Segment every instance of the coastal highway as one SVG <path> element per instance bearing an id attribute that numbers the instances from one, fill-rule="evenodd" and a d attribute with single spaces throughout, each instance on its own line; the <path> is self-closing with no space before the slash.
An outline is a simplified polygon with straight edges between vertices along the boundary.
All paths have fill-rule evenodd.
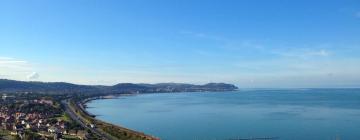
<path id="1" fill-rule="evenodd" d="M 70 107 L 70 101 L 68 100 L 62 100 L 61 102 L 64 106 L 65 107 L 65 111 L 72 119 L 73 120 L 80 124 L 83 127 L 89 130 L 93 133 L 101 137 L 102 140 L 117 140 L 115 139 L 114 138 L 107 135 L 100 131 L 95 128 L 92 128 L 87 125 L 84 120 L 75 113 Z"/>

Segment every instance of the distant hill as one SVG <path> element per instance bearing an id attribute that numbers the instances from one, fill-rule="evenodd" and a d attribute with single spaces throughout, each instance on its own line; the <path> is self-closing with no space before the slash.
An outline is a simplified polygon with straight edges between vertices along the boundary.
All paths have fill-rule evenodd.
<path id="1" fill-rule="evenodd" d="M 30 82 L 18 81 L 12 80 L 0 79 L 0 92 L 16 93 L 17 92 L 24 92 L 45 93 L 51 93 L 55 94 L 60 93 L 79 93 L 92 92 L 90 93 L 96 92 L 100 92 L 101 89 L 97 87 L 93 86 L 82 85 L 78 85 L 69 83 L 61 82 Z"/>
<path id="2" fill-rule="evenodd" d="M 221 83 L 211 83 L 203 85 L 198 85 L 178 83 L 170 83 L 148 84 L 143 84 L 123 83 L 117 84 L 113 86 L 101 86 L 83 85 L 79 85 L 70 83 L 60 82 L 30 82 L 10 80 L 4 79 L 0 79 L 0 93 L 22 93 L 26 92 L 31 93 L 37 93 L 60 94 L 72 94 L 77 93 L 96 94 L 121 93 L 143 93 L 166 92 L 185 92 L 208 91 L 230 91 L 237 90 L 237 87 L 231 84 Z"/>

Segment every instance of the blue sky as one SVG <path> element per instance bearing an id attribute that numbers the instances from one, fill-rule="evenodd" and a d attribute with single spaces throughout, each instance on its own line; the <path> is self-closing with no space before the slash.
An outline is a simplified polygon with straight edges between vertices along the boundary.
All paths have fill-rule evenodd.
<path id="1" fill-rule="evenodd" d="M 149 83 L 170 82 L 182 82 L 200 84 L 210 82 L 229 82 L 244 88 L 333 87 L 360 87 L 360 1 L 355 0 L 254 0 L 103 0 L 0 0 L 0 78 L 20 80 L 53 81 L 63 81 L 84 84 L 104 84 L 109 85 L 121 82 Z"/>

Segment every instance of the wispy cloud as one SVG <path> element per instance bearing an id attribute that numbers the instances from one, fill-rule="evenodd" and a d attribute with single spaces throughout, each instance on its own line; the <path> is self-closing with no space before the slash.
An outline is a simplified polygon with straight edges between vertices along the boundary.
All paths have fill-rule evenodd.
<path id="1" fill-rule="evenodd" d="M 332 53 L 330 51 L 323 49 L 314 50 L 310 49 L 292 49 L 294 50 L 289 50 L 283 51 L 285 50 L 279 51 L 272 51 L 273 54 L 279 55 L 285 57 L 289 57 L 305 59 L 316 57 L 327 57 L 332 55 Z"/>
<path id="2" fill-rule="evenodd" d="M 182 30 L 184 31 L 180 31 L 180 34 L 188 35 L 194 37 L 205 39 L 208 39 L 218 41 L 228 41 L 228 39 L 224 37 L 213 35 L 201 32 L 197 32 L 186 30 Z"/>
<path id="3" fill-rule="evenodd" d="M 305 59 L 319 57 L 326 57 L 330 56 L 334 53 L 326 48 L 330 48 L 328 46 L 320 45 L 316 45 L 301 47 L 293 47 L 295 46 L 289 47 L 288 45 L 280 43 L 275 45 L 270 41 L 266 40 L 262 41 L 258 40 L 244 40 L 240 41 L 226 42 L 228 43 L 220 48 L 226 49 L 231 51 L 248 52 L 261 53 L 264 55 L 268 54 L 277 56 L 286 57 L 298 58 Z"/>
<path id="4" fill-rule="evenodd" d="M 179 33 L 199 38 L 207 39 L 220 42 L 219 49 L 235 52 L 233 51 L 242 52 L 248 52 L 246 53 L 252 52 L 256 55 L 260 53 L 264 55 L 268 54 L 278 56 L 292 58 L 303 59 L 307 59 L 319 57 L 327 57 L 332 55 L 334 53 L 326 49 L 332 46 L 331 44 L 319 44 L 308 46 L 300 46 L 298 45 L 290 47 L 288 43 L 284 42 L 273 42 L 269 39 L 257 40 L 259 39 L 230 39 L 226 37 L 208 34 L 199 32 L 187 31 L 182 31 Z M 201 55 L 207 55 L 212 54 L 207 51 L 196 51 Z M 359 13 L 358 12 L 360 18 L 360 11 Z"/>
<path id="5" fill-rule="evenodd" d="M 11 57 L 8 57 L 0 56 L 0 59 L 15 59 Z"/>
<path id="6" fill-rule="evenodd" d="M 26 69 L 30 67 L 30 65 L 27 61 L 15 59 L 16 58 L 6 57 L 0 57 L 0 68 L 7 68 L 15 70 L 22 70 Z"/>
<path id="7" fill-rule="evenodd" d="M 262 45 L 264 44 L 259 42 L 261 41 L 253 40 L 238 40 L 234 41 L 227 41 L 225 45 L 221 46 L 221 48 L 226 49 L 232 51 L 241 51 L 253 49 L 257 51 L 266 51 L 265 49 L 265 45 Z"/>
<path id="8" fill-rule="evenodd" d="M 23 63 L 27 63 L 27 61 L 19 60 L 13 59 L 15 58 L 5 57 L 0 57 L 0 65 L 3 64 L 16 64 Z"/>
<path id="9" fill-rule="evenodd" d="M 331 53 L 329 51 L 325 50 L 317 50 L 315 51 L 310 51 L 305 54 L 305 55 L 312 56 L 321 56 L 325 57 L 331 55 Z"/>
<path id="10" fill-rule="evenodd" d="M 0 57 L 0 78 L 7 78 L 20 80 L 24 80 L 28 78 L 28 74 L 32 72 L 33 70 L 32 65 L 27 61 L 14 58 L 10 57 Z M 30 77 L 38 78 L 38 76 L 34 75 Z"/>

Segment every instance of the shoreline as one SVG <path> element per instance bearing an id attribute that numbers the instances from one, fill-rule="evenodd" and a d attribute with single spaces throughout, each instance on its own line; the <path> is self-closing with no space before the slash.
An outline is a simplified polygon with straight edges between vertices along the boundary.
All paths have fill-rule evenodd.
<path id="1" fill-rule="evenodd" d="M 86 113 L 92 117 L 94 117 L 94 119 L 97 115 L 91 113 L 86 110 L 88 107 L 87 108 L 87 103 L 88 103 L 95 100 L 110 99 L 116 99 L 122 96 L 134 96 L 139 94 L 111 94 L 109 95 L 102 96 L 90 97 L 79 101 L 79 105 L 82 110 Z"/>
<path id="2" fill-rule="evenodd" d="M 135 134 L 136 135 L 141 136 L 149 140 L 160 140 L 160 138 L 158 138 L 155 136 L 150 135 L 143 132 L 138 132 L 140 131 L 130 129 L 119 125 L 107 122 L 96 118 L 97 116 L 87 111 L 87 103 L 88 103 L 95 100 L 106 99 L 116 99 L 120 97 L 128 96 L 132 96 L 141 95 L 140 93 L 127 93 L 125 94 L 113 94 L 97 96 L 93 97 L 89 97 L 84 99 L 81 99 L 77 102 L 76 103 L 80 110 L 84 113 L 85 117 L 89 117 L 95 121 L 106 125 L 111 125 L 111 126 L 116 128 L 125 130 Z M 188 94 L 195 93 L 199 93 L 203 94 L 215 92 L 216 91 L 196 91 L 192 92 L 163 92 L 166 93 L 184 93 Z M 144 94 L 163 94 L 161 93 L 141 93 Z M 237 90 L 231 90 L 233 91 L 228 91 L 230 92 L 239 91 Z"/>
<path id="3" fill-rule="evenodd" d="M 160 138 L 158 138 L 155 136 L 150 135 L 143 132 L 138 131 L 134 130 L 115 124 L 104 121 L 96 118 L 96 115 L 91 114 L 91 113 L 86 110 L 86 104 L 94 100 L 105 99 L 115 99 L 121 96 L 128 96 L 139 95 L 137 94 L 112 94 L 110 95 L 91 97 L 77 101 L 75 101 L 75 104 L 81 112 L 83 112 L 84 118 L 88 118 L 88 122 L 89 121 L 94 123 L 89 125 L 92 125 L 97 124 L 97 126 L 95 127 L 101 126 L 105 126 L 110 127 L 114 130 L 111 131 L 115 131 L 115 130 L 120 131 L 112 134 L 103 130 L 105 132 L 109 135 L 116 137 L 117 136 L 113 136 L 117 133 L 130 133 L 130 135 L 132 135 L 140 137 L 143 139 L 150 140 L 160 140 Z"/>
<path id="4" fill-rule="evenodd" d="M 82 104 L 85 104 L 94 100 L 105 99 L 115 99 L 122 96 L 129 96 L 140 95 L 136 93 L 133 94 L 112 94 L 99 96 L 91 97 L 81 100 Z"/>

